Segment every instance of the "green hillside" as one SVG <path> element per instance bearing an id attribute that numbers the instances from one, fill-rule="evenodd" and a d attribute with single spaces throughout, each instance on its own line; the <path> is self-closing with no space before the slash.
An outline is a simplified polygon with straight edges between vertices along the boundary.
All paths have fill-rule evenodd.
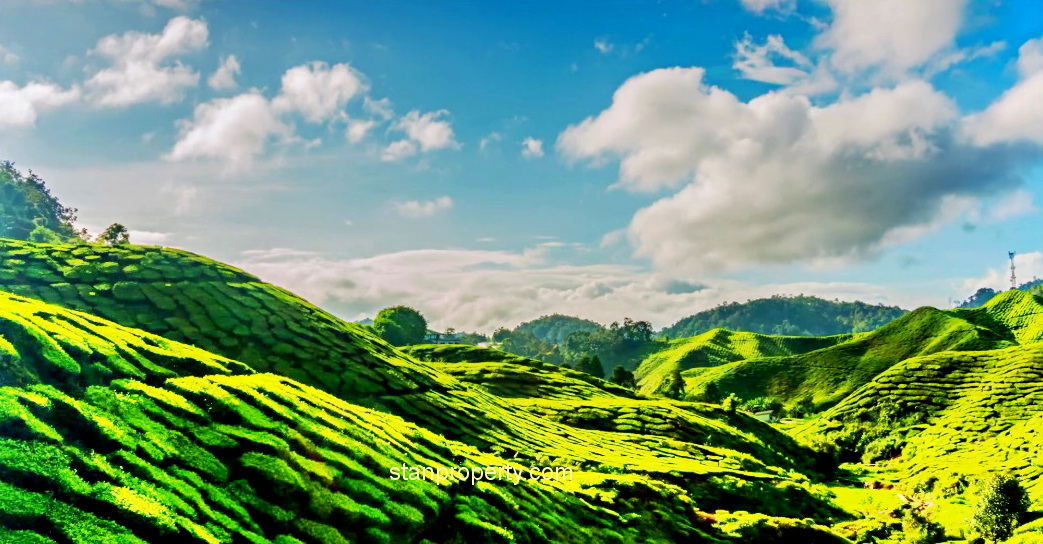
<path id="1" fill-rule="evenodd" d="M 770 298 L 751 300 L 743 303 L 733 302 L 691 315 L 664 329 L 661 333 L 669 338 L 680 338 L 698 336 L 716 328 L 776 335 L 827 336 L 871 331 L 907 313 L 902 308 L 880 305 L 871 305 L 860 301 L 850 302 L 831 301 L 811 296 L 774 296 Z"/>
<path id="2" fill-rule="evenodd" d="M 53 246 L 5 241 L 0 244 L 0 288 L 89 312 L 92 316 L 0 293 L 0 361 L 10 377 L 3 383 L 0 497 L 4 541 L 73 543 L 156 541 L 171 538 L 205 542 L 534 542 L 643 541 L 744 542 L 760 533 L 841 542 L 812 523 L 830 523 L 845 518 L 807 478 L 819 478 L 813 452 L 746 416 L 680 416 L 683 404 L 647 400 L 637 411 L 657 425 L 702 427 L 684 432 L 596 424 L 597 416 L 574 421 L 540 414 L 572 402 L 598 402 L 616 412 L 634 404 L 599 380 L 584 380 L 560 369 L 501 359 L 517 376 L 532 369 L 550 381 L 573 380 L 580 394 L 508 399 L 508 390 L 470 384 L 439 369 L 472 363 L 422 362 L 397 351 L 371 335 L 243 272 L 184 252 L 143 247 Z M 574 471 L 573 480 L 512 483 L 395 482 L 381 475 L 401 464 L 433 466 L 551 466 Z M 600 390 L 594 401 L 582 395 Z"/>
<path id="3" fill-rule="evenodd" d="M 533 398 L 575 400 L 599 398 L 618 399 L 622 397 L 633 398 L 633 391 L 582 372 L 557 365 L 502 352 L 497 350 L 464 345 L 418 345 L 401 348 L 403 352 L 423 361 L 432 363 L 433 367 L 465 383 L 480 385 L 495 395 L 506 398 Z"/>
<path id="4" fill-rule="evenodd" d="M 699 367 L 711 367 L 742 360 L 762 357 L 792 355 L 828 347 L 850 339 L 852 335 L 841 335 L 825 337 L 803 337 L 775 336 L 744 332 L 736 332 L 723 329 L 714 329 L 698 336 L 670 341 L 664 348 L 646 357 L 635 371 L 639 393 L 649 395 L 658 394 L 673 372 Z"/>
<path id="5" fill-rule="evenodd" d="M 907 358 L 950 350 L 963 351 L 998 349 L 1043 339 L 1040 300 L 1018 290 L 995 298 L 981 309 L 945 311 L 927 307 L 920 308 L 876 330 L 830 347 L 791 356 L 755 358 L 727 364 L 696 373 L 691 371 L 685 374 L 691 391 L 697 393 L 712 383 L 723 393 L 734 393 L 742 398 L 777 397 L 789 404 L 805 401 L 821 407 L 834 404 L 890 367 Z"/>
<path id="6" fill-rule="evenodd" d="M 802 435 L 818 434 L 838 444 L 851 459 L 864 456 L 868 460 L 893 460 L 896 480 L 905 488 L 916 487 L 945 494 L 956 494 L 978 477 L 991 472 L 1012 472 L 1029 485 L 1034 497 L 1043 493 L 1043 470 L 1038 461 L 1043 452 L 1043 440 L 1040 435 L 1043 422 L 1043 343 L 1037 343 L 989 351 L 945 352 L 908 359 L 890 368 L 816 419 L 805 424 L 798 432 Z"/>

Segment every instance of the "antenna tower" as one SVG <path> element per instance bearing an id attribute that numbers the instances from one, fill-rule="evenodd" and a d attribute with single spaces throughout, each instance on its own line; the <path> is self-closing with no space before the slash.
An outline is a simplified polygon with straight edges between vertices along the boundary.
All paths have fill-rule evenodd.
<path id="1" fill-rule="evenodd" d="M 1014 259 L 1016 252 L 1010 250 L 1008 253 L 1010 261 L 1010 266 L 1011 276 L 1010 274 L 1011 289 L 1013 290 L 1017 288 Z"/>

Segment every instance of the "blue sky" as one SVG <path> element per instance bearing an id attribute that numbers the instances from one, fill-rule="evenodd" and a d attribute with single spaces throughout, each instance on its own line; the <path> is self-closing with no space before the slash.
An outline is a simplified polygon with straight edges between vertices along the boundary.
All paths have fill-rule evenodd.
<path id="1" fill-rule="evenodd" d="M 1004 287 L 1007 250 L 1016 250 L 1019 278 L 1043 276 L 1039 203 L 1043 182 L 1043 11 L 1032 1 L 715 0 L 640 2 L 241 2 L 197 0 L 12 1 L 0 5 L 0 156 L 39 173 L 64 203 L 79 208 L 80 223 L 95 233 L 117 220 L 132 229 L 132 241 L 185 248 L 243 267 L 348 319 L 364 318 L 389 305 L 408 304 L 420 309 L 436 327 L 488 331 L 553 312 L 610 322 L 628 316 L 663 325 L 721 302 L 799 293 L 894 304 L 944 306 L 981 286 Z"/>

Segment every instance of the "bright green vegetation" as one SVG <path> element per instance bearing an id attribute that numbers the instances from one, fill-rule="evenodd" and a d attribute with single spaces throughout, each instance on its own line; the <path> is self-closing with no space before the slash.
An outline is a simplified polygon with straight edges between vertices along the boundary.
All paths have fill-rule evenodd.
<path id="1" fill-rule="evenodd" d="M 0 241 L 0 289 L 84 312 L 0 294 L 0 363 L 9 375 L 0 393 L 0 541 L 69 543 L 170 541 L 307 543 L 356 542 L 749 542 L 768 535 L 780 541 L 845 542 L 825 529 L 847 515 L 829 503 L 826 488 L 814 482 L 832 467 L 814 463 L 816 453 L 747 416 L 696 404 L 635 400 L 601 380 L 543 363 L 459 346 L 417 347 L 417 361 L 373 336 L 243 272 L 185 252 L 148 247 L 48 245 Z M 403 466 L 548 466 L 572 469 L 572 480 L 469 483 L 390 480 L 390 469 Z M 518 377 L 528 373 L 544 381 L 534 386 L 504 387 L 489 376 Z M 471 364 L 483 379 L 452 375 Z"/>
<path id="2" fill-rule="evenodd" d="M 422 361 L 432 362 L 437 369 L 456 378 L 462 382 L 479 385 L 497 396 L 508 398 L 534 398 L 572 400 L 603 398 L 634 397 L 633 391 L 582 372 L 557 365 L 510 354 L 496 350 L 465 345 L 420 345 L 405 347 L 402 351 Z"/>
<path id="3" fill-rule="evenodd" d="M 711 367 L 742 360 L 763 357 L 793 355 L 828 347 L 851 339 L 852 335 L 841 335 L 825 337 L 809 337 L 775 336 L 744 332 L 736 332 L 723 329 L 714 329 L 698 336 L 670 341 L 661 349 L 646 357 L 635 371 L 639 392 L 648 395 L 660 393 L 673 372 L 700 367 Z"/>
<path id="4" fill-rule="evenodd" d="M 830 347 L 791 356 L 753 358 L 699 371 L 685 372 L 690 391 L 698 394 L 711 384 L 724 393 L 733 393 L 744 399 L 775 397 L 790 405 L 804 401 L 820 408 L 831 406 L 896 364 L 909 358 L 945 351 L 967 351 L 1000 349 L 1043 339 L 1043 309 L 1038 300 L 1026 293 L 1014 291 L 995 298 L 987 305 L 979 309 L 943 311 L 927 307 L 918 309 L 872 332 L 859 335 Z"/>
<path id="5" fill-rule="evenodd" d="M 824 336 L 871 331 L 907 313 L 899 308 L 880 305 L 871 305 L 860 301 L 850 302 L 831 301 L 811 296 L 780 296 L 754 300 L 743 303 L 733 302 L 689 316 L 660 332 L 671 339 L 697 336 L 716 328 L 779 335 Z"/>
<path id="6" fill-rule="evenodd" d="M 0 240 L 0 289 L 98 316 L 126 326 L 137 328 L 243 362 L 260 371 L 269 371 L 307 383 L 344 398 L 363 400 L 375 396 L 442 387 L 443 376 L 399 354 L 361 326 L 346 323 L 287 292 L 232 267 L 179 250 L 140 246 L 50 245 Z"/>

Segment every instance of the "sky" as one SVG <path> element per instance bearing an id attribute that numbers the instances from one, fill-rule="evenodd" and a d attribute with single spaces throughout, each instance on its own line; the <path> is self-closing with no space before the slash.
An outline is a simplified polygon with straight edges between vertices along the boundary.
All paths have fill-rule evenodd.
<path id="1" fill-rule="evenodd" d="M 721 303 L 796 294 L 898 305 L 948 307 L 982 287 L 1009 288 L 1008 251 L 1014 251 L 1019 284 L 1043 273 L 1043 11 L 1035 0 L 701 0 L 322 2 L 185 0 L 5 0 L 0 6 L 0 157 L 39 174 L 63 204 L 78 208 L 79 224 L 96 234 L 115 221 L 130 228 L 132 242 L 182 248 L 236 265 L 349 320 L 369 318 L 382 308 L 402 304 L 421 310 L 433 328 L 487 332 L 556 312 L 604 322 L 646 318 L 657 328 Z"/>

